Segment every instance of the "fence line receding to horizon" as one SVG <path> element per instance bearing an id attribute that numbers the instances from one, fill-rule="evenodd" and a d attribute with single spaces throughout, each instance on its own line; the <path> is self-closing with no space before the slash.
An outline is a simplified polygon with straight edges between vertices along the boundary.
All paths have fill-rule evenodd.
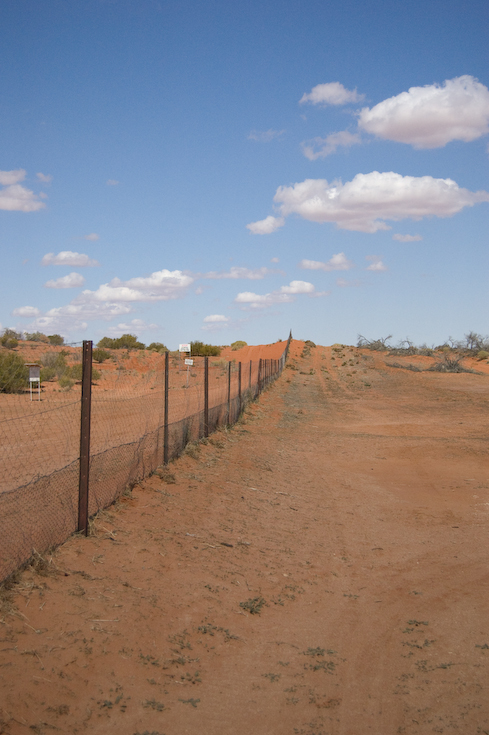
<path id="1" fill-rule="evenodd" d="M 77 529 L 87 532 L 89 517 L 113 503 L 125 490 L 181 454 L 188 443 L 197 441 L 223 426 L 235 424 L 244 408 L 282 373 L 292 338 L 290 334 L 280 358 L 239 362 L 207 357 L 193 357 L 193 366 L 186 366 L 178 353 L 125 353 L 105 366 L 100 379 L 92 366 L 92 342 L 85 341 L 82 348 L 72 348 L 68 359 L 83 365 L 80 394 L 77 386 L 66 392 L 49 383 L 41 401 L 29 400 L 29 388 L 22 394 L 0 393 L 0 582 L 28 560 L 35 551 L 41 553 L 61 543 Z"/>

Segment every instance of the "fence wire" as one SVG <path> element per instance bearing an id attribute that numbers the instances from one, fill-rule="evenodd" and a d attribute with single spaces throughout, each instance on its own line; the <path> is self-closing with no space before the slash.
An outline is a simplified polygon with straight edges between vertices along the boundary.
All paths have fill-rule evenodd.
<path id="1" fill-rule="evenodd" d="M 112 503 L 127 487 L 131 487 L 164 463 L 166 438 L 166 455 L 170 461 L 180 455 L 189 442 L 196 441 L 221 426 L 235 423 L 244 407 L 282 373 L 290 342 L 290 336 L 280 359 L 240 363 L 208 358 L 208 393 L 205 401 L 205 357 L 194 357 L 192 366 L 186 368 L 180 355 L 171 354 L 168 358 L 168 423 L 165 432 L 165 354 L 111 351 L 109 359 L 93 363 L 88 511 L 90 516 Z M 26 359 L 17 352 L 0 350 L 0 581 L 28 560 L 35 550 L 41 552 L 64 541 L 78 526 L 79 480 L 80 468 L 81 346 L 57 348 L 44 345 L 29 345 Z M 33 383 L 32 398 L 29 383 L 29 370 L 23 360 L 33 366 L 41 367 L 41 401 L 37 392 L 38 384 Z"/>

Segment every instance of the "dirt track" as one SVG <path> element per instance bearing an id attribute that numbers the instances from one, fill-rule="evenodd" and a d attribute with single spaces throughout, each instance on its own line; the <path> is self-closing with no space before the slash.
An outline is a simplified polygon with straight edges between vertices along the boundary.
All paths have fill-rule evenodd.
<path id="1" fill-rule="evenodd" d="M 0 733 L 53 732 L 134 735 L 239 735 L 331 735 L 460 733 L 477 735 L 489 732 L 489 658 L 488 571 L 489 456 L 488 451 L 489 381 L 487 375 L 418 373 L 386 367 L 382 355 L 317 348 L 301 359 L 302 343 L 292 342 L 292 368 L 248 412 L 245 422 L 228 433 L 221 432 L 170 466 L 177 483 L 171 484 L 155 476 L 95 521 L 95 537 L 70 539 L 52 558 L 59 572 L 45 577 L 30 570 L 23 575 L 15 594 L 16 615 L 3 615 L 0 630 Z"/>

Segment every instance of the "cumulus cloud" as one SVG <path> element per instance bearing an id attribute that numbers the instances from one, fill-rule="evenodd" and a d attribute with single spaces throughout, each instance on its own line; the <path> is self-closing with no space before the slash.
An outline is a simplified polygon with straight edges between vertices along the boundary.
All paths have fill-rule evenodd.
<path id="1" fill-rule="evenodd" d="M 53 265 L 57 265 L 77 267 L 93 267 L 101 265 L 97 260 L 90 259 L 88 255 L 70 251 L 62 251 L 56 255 L 53 253 L 49 253 L 44 256 L 41 262 L 43 266 Z"/>
<path id="2" fill-rule="evenodd" d="M 101 236 L 96 233 L 91 233 L 85 236 L 84 235 L 84 239 L 90 241 L 95 241 L 99 240 L 100 237 Z"/>
<path id="3" fill-rule="evenodd" d="M 61 289 L 81 287 L 85 284 L 85 278 L 81 274 L 74 272 L 54 280 L 47 281 L 44 285 L 47 288 Z"/>
<path id="4" fill-rule="evenodd" d="M 280 261 L 278 257 L 274 257 L 272 258 L 271 258 L 270 262 L 275 263 L 279 263 Z"/>
<path id="5" fill-rule="evenodd" d="M 394 234 L 392 238 L 394 240 L 400 242 L 415 242 L 420 241 L 423 239 L 421 235 L 417 234 L 418 235 L 413 235 L 405 234 L 407 235 L 398 234 Z"/>
<path id="6" fill-rule="evenodd" d="M 40 210 L 46 206 L 34 192 L 22 186 L 19 182 L 23 181 L 26 175 L 26 171 L 22 169 L 9 171 L 0 171 L 0 185 L 4 187 L 0 191 L 0 210 L 30 212 Z"/>
<path id="7" fill-rule="evenodd" d="M 265 267 L 254 269 L 243 267 L 232 266 L 228 272 L 214 272 L 214 271 L 206 273 L 203 277 L 207 279 L 241 279 L 258 280 L 263 279 L 266 275 L 275 272 Z"/>
<path id="8" fill-rule="evenodd" d="M 279 218 L 269 215 L 263 220 L 248 224 L 246 226 L 252 234 L 270 234 L 284 225 L 284 218 Z"/>
<path id="9" fill-rule="evenodd" d="M 106 183 L 106 185 L 111 186 L 116 186 L 120 183 L 118 180 L 112 179 L 108 179 Z"/>
<path id="10" fill-rule="evenodd" d="M 170 300 L 183 296 L 187 288 L 194 282 L 194 278 L 178 270 L 172 271 L 163 269 L 145 277 L 137 277 L 125 281 L 115 278 L 109 283 L 103 284 L 95 291 L 86 290 L 81 293 L 74 303 L 104 302 L 118 303 L 123 302 L 150 302 Z"/>
<path id="11" fill-rule="evenodd" d="M 77 304 L 73 302 L 65 306 L 53 308 L 35 318 L 30 325 L 31 329 L 38 330 L 44 332 L 65 334 L 75 331 L 85 331 L 88 326 L 88 321 L 99 319 L 109 321 L 115 318 L 124 316 L 132 311 L 131 307 L 124 304 L 110 303 L 95 303 Z"/>
<path id="12" fill-rule="evenodd" d="M 324 179 L 309 179 L 291 186 L 280 186 L 273 200 L 280 205 L 281 222 L 290 214 L 298 214 L 308 220 L 320 223 L 331 222 L 341 229 L 372 233 L 390 229 L 385 220 L 399 221 L 405 219 L 421 220 L 424 216 L 450 217 L 468 206 L 481 202 L 489 202 L 489 193 L 485 191 L 473 192 L 459 187 L 452 179 L 436 179 L 430 176 L 419 177 L 405 176 L 392 172 L 380 173 L 376 171 L 367 174 L 357 174 L 352 181 L 344 184 L 337 182 L 329 183 Z"/>
<path id="13" fill-rule="evenodd" d="M 325 263 L 324 262 L 304 259 L 299 263 L 299 267 L 303 269 L 328 271 L 343 270 L 349 270 L 355 266 L 353 262 L 349 260 L 343 252 L 333 255 L 331 259 Z"/>
<path id="14" fill-rule="evenodd" d="M 333 105 L 337 106 L 352 103 L 358 102 L 364 99 L 364 95 L 358 94 L 356 90 L 348 90 L 340 82 L 332 82 L 330 83 L 319 84 L 312 88 L 311 92 L 303 95 L 299 102 L 300 104 L 309 103 L 316 105 Z"/>
<path id="15" fill-rule="evenodd" d="M 383 272 L 388 270 L 384 263 L 382 261 L 380 257 L 376 255 L 365 256 L 366 260 L 370 261 L 370 265 L 368 266 L 366 270 L 370 271 Z"/>
<path id="16" fill-rule="evenodd" d="M 371 108 L 365 107 L 359 113 L 359 127 L 381 138 L 409 144 L 418 149 L 425 149 L 443 147 L 449 142 L 455 140 L 469 142 L 489 133 L 489 90 L 475 78 L 467 74 L 444 82 L 441 86 L 437 84 L 411 88 L 407 91 L 383 101 Z"/>
<path id="17" fill-rule="evenodd" d="M 35 318 L 41 314 L 40 310 L 36 307 L 30 306 L 24 306 L 15 309 L 11 312 L 13 316 L 18 316 L 26 318 Z"/>
<path id="18" fill-rule="evenodd" d="M 53 178 L 51 175 L 46 175 L 40 172 L 36 174 L 37 179 L 40 181 L 47 184 L 51 183 Z"/>
<path id="19" fill-rule="evenodd" d="M 274 138 L 278 138 L 284 135 L 286 131 L 284 130 L 276 130 L 270 129 L 267 131 L 262 131 L 252 130 L 247 137 L 251 140 L 258 142 L 268 142 L 274 139 Z"/>
<path id="20" fill-rule="evenodd" d="M 295 301 L 295 296 L 301 294 L 314 295 L 315 287 L 311 283 L 295 280 L 297 281 L 291 281 L 289 285 L 283 286 L 279 289 L 263 295 L 261 295 L 251 292 L 243 292 L 238 294 L 235 299 L 235 302 L 243 305 L 243 308 L 255 309 L 266 308 L 277 304 L 288 303 Z"/>
<path id="21" fill-rule="evenodd" d="M 111 336 L 120 336 L 125 333 L 132 333 L 135 331 L 139 332 L 157 329 L 158 325 L 151 323 L 149 324 L 141 319 L 136 318 L 128 322 L 122 322 L 106 330 Z"/>
<path id="22" fill-rule="evenodd" d="M 359 134 L 352 134 L 347 131 L 340 131 L 329 135 L 325 138 L 317 137 L 310 141 L 306 141 L 301 144 L 302 151 L 305 157 L 312 161 L 325 157 L 336 152 L 339 147 L 350 147 L 356 144 L 360 144 L 361 140 Z"/>
<path id="23" fill-rule="evenodd" d="M 223 315 L 217 314 L 213 314 L 215 315 L 209 315 L 207 316 L 203 319 L 204 323 L 220 324 L 229 322 L 230 318 Z"/>

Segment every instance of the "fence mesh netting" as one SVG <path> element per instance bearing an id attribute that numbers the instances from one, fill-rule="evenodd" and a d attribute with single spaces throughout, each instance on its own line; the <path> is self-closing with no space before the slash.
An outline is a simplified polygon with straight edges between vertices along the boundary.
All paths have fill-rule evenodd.
<path id="1" fill-rule="evenodd" d="M 180 455 L 187 444 L 222 426 L 235 423 L 247 403 L 282 372 L 290 339 L 279 360 L 262 360 L 261 372 L 258 360 L 242 363 L 234 362 L 208 358 L 208 395 L 207 412 L 205 401 L 205 358 L 194 357 L 192 366 L 185 366 L 181 355 L 172 353 L 168 359 L 168 425 L 165 433 L 165 354 L 112 351 L 110 358 L 93 365 L 91 408 L 89 491 L 89 516 L 111 504 L 127 487 L 131 487 L 164 463 L 166 434 L 166 455 L 169 461 Z M 16 384 L 6 382 L 12 378 L 12 369 L 3 372 L 0 352 L 0 580 L 5 578 L 31 557 L 34 551 L 42 552 L 62 542 L 77 529 L 80 462 L 81 345 L 58 348 L 34 345 L 27 359 L 18 360 L 14 369 Z M 24 362 L 41 367 L 41 392 L 38 381 L 31 383 Z"/>

